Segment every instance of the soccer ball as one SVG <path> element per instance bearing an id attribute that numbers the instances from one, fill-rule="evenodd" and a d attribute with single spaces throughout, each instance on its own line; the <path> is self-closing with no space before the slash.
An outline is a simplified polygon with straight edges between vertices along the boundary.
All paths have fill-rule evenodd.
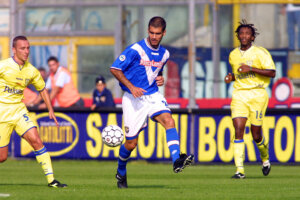
<path id="1" fill-rule="evenodd" d="M 102 139 L 105 144 L 111 147 L 115 147 L 121 145 L 124 139 L 124 135 L 122 130 L 119 126 L 115 125 L 108 125 L 110 126 L 106 126 L 102 131 Z"/>

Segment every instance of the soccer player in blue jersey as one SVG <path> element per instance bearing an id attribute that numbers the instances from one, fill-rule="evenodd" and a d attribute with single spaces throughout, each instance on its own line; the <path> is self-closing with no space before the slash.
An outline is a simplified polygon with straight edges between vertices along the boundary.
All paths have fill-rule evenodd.
<path id="1" fill-rule="evenodd" d="M 42 142 L 39 136 L 35 122 L 30 117 L 27 109 L 25 105 L 22 101 L 24 97 L 23 92 L 26 87 L 30 84 L 32 84 L 40 94 L 46 104 L 49 111 L 49 118 L 54 120 L 58 127 L 58 123 L 51 105 L 49 95 L 45 87 L 45 83 L 39 71 L 27 61 L 30 51 L 30 46 L 26 36 L 18 36 L 13 39 L 13 57 L 0 61 L 0 141 L 0 162 L 4 162 L 7 158 L 8 154 L 8 146 L 12 132 L 15 130 L 17 134 L 28 142 L 34 150 L 37 161 L 41 166 L 48 182 L 48 186 L 56 188 L 68 186 L 54 179 L 54 176 L 50 156 Z"/>
<path id="2" fill-rule="evenodd" d="M 268 142 L 262 134 L 262 127 L 263 121 L 268 104 L 269 97 L 265 89 L 268 85 L 270 81 L 270 78 L 274 78 L 276 73 L 275 65 L 269 52 L 264 48 L 253 45 L 255 38 L 258 34 L 253 24 L 248 24 L 244 19 L 235 31 L 240 42 L 240 47 L 235 48 L 229 55 L 229 62 L 231 65 L 233 74 L 229 73 L 225 78 L 225 82 L 229 83 L 234 80 L 234 90 L 232 95 L 231 112 L 233 123 L 235 129 L 234 152 L 234 157 L 236 168 L 236 172 L 232 178 L 237 179 L 241 179 L 245 178 L 244 166 L 243 161 L 244 157 L 245 145 L 243 137 L 247 120 L 249 119 L 251 126 L 251 132 L 254 140 L 259 150 L 262 163 L 262 171 L 265 176 L 269 174 L 271 167 L 269 160 Z"/>
<path id="3" fill-rule="evenodd" d="M 167 143 L 170 151 L 173 163 L 173 169 L 175 173 L 181 172 L 185 167 L 190 165 L 193 161 L 194 157 L 193 155 L 180 154 L 179 143 L 179 138 L 171 112 L 165 99 L 162 94 L 158 91 L 158 86 L 161 86 L 165 83 L 162 75 L 163 68 L 169 58 L 169 52 L 159 44 L 166 33 L 166 21 L 161 17 L 154 17 L 149 21 L 148 28 L 148 37 L 138 42 L 131 45 L 125 49 L 112 65 L 110 69 L 111 73 L 119 80 L 121 88 L 125 91 L 122 101 L 122 105 L 124 120 L 126 138 L 126 142 L 121 146 L 119 152 L 118 167 L 116 176 L 117 180 L 117 186 L 120 188 L 127 188 L 127 180 L 126 165 L 132 151 L 137 146 L 138 136 L 141 130 L 147 126 L 146 120 L 148 116 L 153 120 L 160 123 L 166 130 Z"/>

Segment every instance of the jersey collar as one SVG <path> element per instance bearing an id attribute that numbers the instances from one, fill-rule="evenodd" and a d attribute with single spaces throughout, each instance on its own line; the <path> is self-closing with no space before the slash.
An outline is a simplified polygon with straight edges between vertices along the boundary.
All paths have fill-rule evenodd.
<path id="1" fill-rule="evenodd" d="M 160 47 L 160 43 L 159 46 L 156 48 L 158 49 L 153 48 L 149 43 L 146 37 L 144 40 L 144 41 L 147 47 L 154 51 L 158 51 Z"/>
<path id="2" fill-rule="evenodd" d="M 19 70 L 22 70 L 25 65 L 27 61 L 25 61 L 24 65 L 19 65 L 16 61 L 13 56 L 11 57 L 14 62 L 19 66 Z"/>

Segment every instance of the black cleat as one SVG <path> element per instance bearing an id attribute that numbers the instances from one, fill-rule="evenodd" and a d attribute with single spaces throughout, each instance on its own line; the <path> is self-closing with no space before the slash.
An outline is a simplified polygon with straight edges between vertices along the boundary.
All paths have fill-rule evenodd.
<path id="1" fill-rule="evenodd" d="M 233 176 L 231 177 L 234 179 L 245 179 L 245 174 L 243 174 L 238 172 Z"/>
<path id="2" fill-rule="evenodd" d="M 271 165 L 269 161 L 264 163 L 263 162 L 262 171 L 263 175 L 266 176 L 269 174 L 271 169 Z"/>
<path id="3" fill-rule="evenodd" d="M 67 184 L 63 184 L 58 181 L 54 179 L 51 183 L 48 184 L 49 187 L 58 188 L 66 188 L 67 186 Z"/>
<path id="4" fill-rule="evenodd" d="M 194 160 L 194 155 L 192 155 L 192 154 L 188 156 L 189 155 L 184 154 L 180 154 L 180 156 L 174 163 L 173 167 L 173 171 L 176 173 L 180 172 L 186 167 L 190 165 L 191 165 Z"/>
<path id="5" fill-rule="evenodd" d="M 126 175 L 124 176 L 120 175 L 119 172 L 117 172 L 116 177 L 117 181 L 118 179 L 117 184 L 118 188 L 128 188 L 127 181 L 127 176 Z"/>

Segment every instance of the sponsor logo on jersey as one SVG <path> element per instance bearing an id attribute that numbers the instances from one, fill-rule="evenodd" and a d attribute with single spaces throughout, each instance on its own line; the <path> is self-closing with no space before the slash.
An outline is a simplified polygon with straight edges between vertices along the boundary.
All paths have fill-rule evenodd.
<path id="1" fill-rule="evenodd" d="M 19 89 L 11 88 L 7 86 L 5 86 L 5 88 L 3 92 L 7 92 L 13 94 L 23 94 L 23 90 Z"/>
<path id="2" fill-rule="evenodd" d="M 163 64 L 163 62 L 155 62 L 154 60 L 150 61 L 145 60 L 141 59 L 140 61 L 140 65 L 146 66 L 149 67 L 153 66 L 154 67 L 162 68 Z"/>
<path id="3" fill-rule="evenodd" d="M 256 77 L 256 76 L 254 72 L 247 72 L 249 73 L 235 74 L 235 78 L 237 79 L 241 79 L 252 78 Z"/>
<path id="4" fill-rule="evenodd" d="M 157 55 L 158 57 L 159 53 L 151 52 L 152 55 Z"/>
<path id="5" fill-rule="evenodd" d="M 17 81 L 18 80 L 24 81 L 22 80 L 24 79 L 16 77 Z"/>
<path id="6" fill-rule="evenodd" d="M 119 58 L 120 61 L 125 61 L 126 57 L 125 55 L 120 55 Z"/>

